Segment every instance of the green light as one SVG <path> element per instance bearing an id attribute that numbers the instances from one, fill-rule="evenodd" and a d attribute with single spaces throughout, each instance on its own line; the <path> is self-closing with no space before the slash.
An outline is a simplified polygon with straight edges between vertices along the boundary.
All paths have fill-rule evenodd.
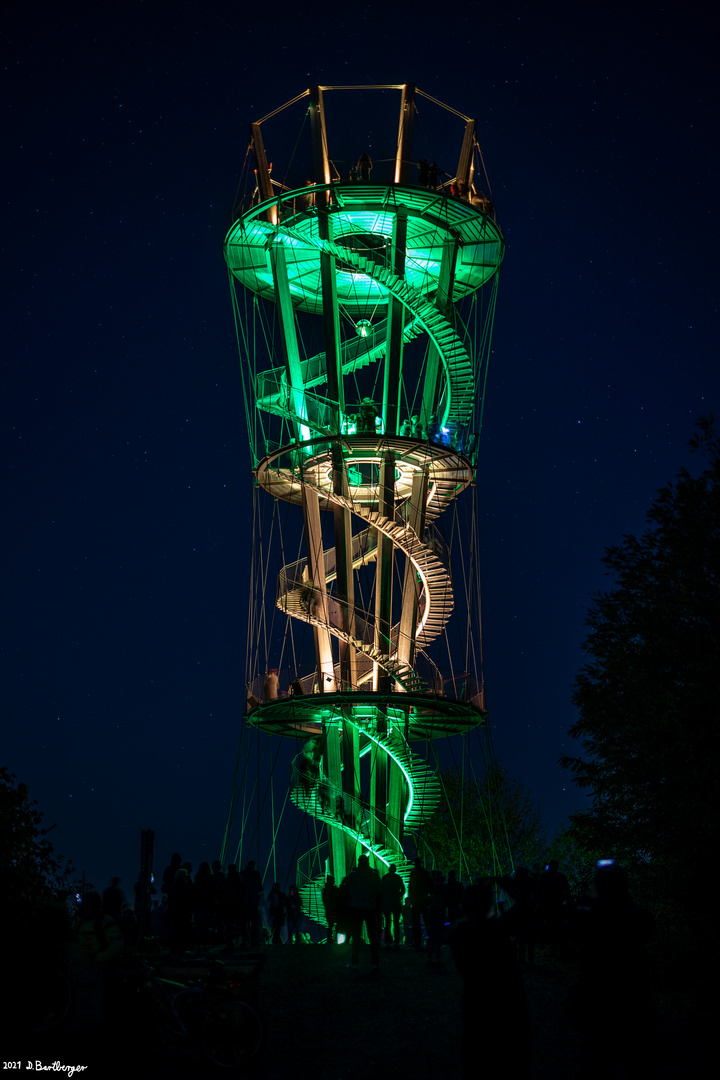
<path id="1" fill-rule="evenodd" d="M 356 328 L 357 334 L 361 337 L 366 337 L 369 335 L 372 324 L 370 320 L 364 318 L 358 320 L 356 323 Z"/>

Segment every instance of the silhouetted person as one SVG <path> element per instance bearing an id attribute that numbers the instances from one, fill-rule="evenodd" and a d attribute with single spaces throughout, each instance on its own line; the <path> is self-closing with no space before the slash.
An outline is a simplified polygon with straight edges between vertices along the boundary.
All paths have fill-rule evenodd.
<path id="1" fill-rule="evenodd" d="M 527 868 L 519 867 L 511 878 L 501 878 L 497 881 L 513 901 L 513 905 L 503 917 L 503 921 L 516 943 L 518 960 L 523 963 L 534 964 L 535 944 L 535 932 L 536 880 Z"/>
<path id="2" fill-rule="evenodd" d="M 463 1078 L 475 1080 L 480 1075 L 508 1080 L 530 1080 L 530 1027 L 524 990 L 513 947 L 500 921 L 492 916 L 493 896 L 492 885 L 487 878 L 466 888 L 463 897 L 464 918 L 458 921 L 449 936 L 450 949 L 463 983 L 461 1012 L 463 1024 L 462 1046 Z"/>
<path id="3" fill-rule="evenodd" d="M 391 864 L 387 873 L 380 881 L 381 903 L 384 925 L 386 946 L 400 947 L 400 919 L 405 886 L 395 864 Z"/>
<path id="4" fill-rule="evenodd" d="M 447 910 L 448 919 L 451 925 L 455 924 L 462 913 L 462 900 L 464 891 L 462 883 L 458 881 L 454 870 L 450 870 L 448 874 L 448 879 L 445 885 L 445 902 Z"/>
<path id="5" fill-rule="evenodd" d="M 537 917 L 544 929 L 545 938 L 552 957 L 559 957 L 563 947 L 566 905 L 570 898 L 570 889 L 566 876 L 559 872 L 557 860 L 551 860 L 538 880 L 536 895 L 536 911 Z"/>
<path id="6" fill-rule="evenodd" d="M 583 1059 L 583 1080 L 606 1080 L 622 1075 L 635 1080 L 650 1080 L 658 1075 L 654 1011 L 651 1004 L 645 947 L 655 930 L 649 912 L 636 906 L 630 899 L 627 876 L 622 868 L 613 864 L 596 870 L 590 903 L 578 912 L 570 922 L 570 934 L 579 947 L 580 975 L 578 984 L 569 991 L 567 1008 L 568 1020 L 580 1029 Z M 618 1072 L 622 1064 L 625 1072 Z"/>
<path id="7" fill-rule="evenodd" d="M 427 435 L 428 441 L 434 442 L 438 442 L 440 438 L 441 429 L 437 414 L 438 413 L 433 412 L 430 417 L 428 424 Z"/>
<path id="8" fill-rule="evenodd" d="M 120 924 L 122 911 L 125 900 L 124 892 L 119 888 L 121 879 L 118 877 L 113 877 L 110 884 L 104 891 L 102 895 L 102 908 L 103 914 L 108 915 L 113 919 L 119 927 Z"/>
<path id="9" fill-rule="evenodd" d="M 257 946 L 259 942 L 260 918 L 259 910 L 260 896 L 263 891 L 263 882 L 260 874 L 256 869 L 254 860 L 249 860 L 241 875 L 244 888 L 245 918 L 245 924 L 243 932 L 243 945 L 249 940 L 251 947 Z"/>
<path id="10" fill-rule="evenodd" d="M 337 925 L 340 903 L 340 896 L 338 887 L 335 883 L 335 879 L 333 875 L 328 875 L 321 894 L 326 920 L 328 926 L 327 943 L 332 944 L 334 939 L 333 928 L 337 934 Z"/>
<path id="11" fill-rule="evenodd" d="M 419 948 L 422 944 L 422 929 L 421 920 L 425 919 L 430 894 L 432 887 L 432 881 L 429 873 L 423 866 L 420 858 L 416 856 L 410 876 L 408 888 L 409 898 L 412 909 L 412 945 Z"/>
<path id="12" fill-rule="evenodd" d="M 351 967 L 357 968 L 363 924 L 365 924 L 370 942 L 371 956 L 371 963 L 374 968 L 379 967 L 379 927 L 380 879 L 377 871 L 370 868 L 368 856 L 363 854 L 359 857 L 357 867 L 344 879 L 347 886 L 348 920 L 350 924 L 352 937 Z"/>
<path id="13" fill-rule="evenodd" d="M 302 943 L 300 928 L 303 916 L 302 902 L 297 885 L 293 884 L 288 889 L 286 904 L 288 936 L 288 944 L 293 943 L 295 944 Z"/>
<path id="14" fill-rule="evenodd" d="M 76 931 L 76 944 L 71 965 L 77 1015 L 81 1024 L 92 1028 L 115 1018 L 118 1010 L 120 989 L 120 960 L 124 945 L 120 929 L 113 918 L 103 913 L 101 896 L 96 892 L 91 891 L 83 894 L 80 910 L 80 922 Z"/>
<path id="15" fill-rule="evenodd" d="M 431 873 L 431 888 L 425 918 L 427 937 L 426 947 L 427 953 L 426 964 L 439 963 L 441 958 L 441 949 L 446 910 L 445 895 L 445 888 L 442 873 L 437 870 Z"/>
<path id="16" fill-rule="evenodd" d="M 358 434 L 368 433 L 373 435 L 376 431 L 376 419 L 379 415 L 376 405 L 371 398 L 365 397 L 359 406 L 356 422 Z"/>
<path id="17" fill-rule="evenodd" d="M 271 944 L 282 944 L 281 929 L 285 923 L 287 899 L 278 882 L 274 882 L 267 899 L 267 906 L 271 927 Z"/>
<path id="18" fill-rule="evenodd" d="M 427 159 L 421 158 L 418 163 L 418 185 L 422 187 L 428 187 L 429 165 Z"/>
<path id="19" fill-rule="evenodd" d="M 242 925 L 244 935 L 244 888 L 242 879 L 235 864 L 230 864 L 227 869 L 227 873 L 220 878 L 217 888 L 217 900 L 216 905 L 218 917 L 222 931 L 226 949 L 232 949 Z"/>
<path id="20" fill-rule="evenodd" d="M 357 165 L 360 172 L 360 177 L 363 182 L 367 182 L 369 179 L 369 175 L 372 168 L 372 161 L 370 157 L 366 152 L 360 155 Z"/>
<path id="21" fill-rule="evenodd" d="M 428 170 L 428 174 L 427 187 L 432 190 L 437 190 L 437 184 L 439 168 L 435 161 L 430 163 Z"/>
<path id="22" fill-rule="evenodd" d="M 203 949 L 207 949 L 210 931 L 213 922 L 216 897 L 216 887 L 217 883 L 208 861 L 203 861 L 198 868 L 192 888 L 193 894 L 193 908 L 197 942 Z"/>
<path id="23" fill-rule="evenodd" d="M 192 931 L 193 897 L 192 884 L 186 868 L 180 868 L 176 872 L 168 894 L 168 903 L 167 920 L 170 930 L 170 944 L 172 953 L 182 953 L 188 948 Z"/>
<path id="24" fill-rule="evenodd" d="M 182 856 L 178 853 L 173 853 L 171 857 L 169 865 L 164 869 L 162 877 L 161 892 L 168 895 L 176 872 L 181 866 L 182 862 Z"/>

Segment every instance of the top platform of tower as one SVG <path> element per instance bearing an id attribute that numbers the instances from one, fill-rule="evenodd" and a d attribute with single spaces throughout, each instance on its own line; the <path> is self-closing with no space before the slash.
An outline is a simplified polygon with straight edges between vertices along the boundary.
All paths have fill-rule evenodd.
<path id="1" fill-rule="evenodd" d="M 476 181 L 474 163 L 479 154 L 475 121 L 443 105 L 410 84 L 389 87 L 311 87 L 283 108 L 307 97 L 312 137 L 313 175 L 302 187 L 291 189 L 272 178 L 272 166 L 267 164 L 260 122 L 251 125 L 251 145 L 254 153 L 256 187 L 250 206 L 244 207 L 226 236 L 224 248 L 227 265 L 236 279 L 263 298 L 276 300 L 273 251 L 283 250 L 292 305 L 297 310 L 319 315 L 323 310 L 321 277 L 323 256 L 333 258 L 338 302 L 348 314 L 358 316 L 388 303 L 391 296 L 416 302 L 436 297 L 443 288 L 443 265 L 448 292 L 445 302 L 450 303 L 478 290 L 497 273 L 504 254 L 504 239 L 489 198 Z M 328 137 L 325 125 L 324 92 L 333 88 L 361 91 L 397 89 L 402 93 L 396 144 L 387 146 L 389 183 L 375 183 L 370 172 L 363 181 L 362 158 L 350 171 L 354 178 L 343 180 L 328 152 Z M 412 130 L 417 97 L 425 98 L 464 122 L 456 172 L 435 177 L 432 163 L 415 164 L 412 147 Z M 398 264 L 397 250 L 402 248 L 402 261 Z M 282 109 L 264 119 L 274 118 Z"/>

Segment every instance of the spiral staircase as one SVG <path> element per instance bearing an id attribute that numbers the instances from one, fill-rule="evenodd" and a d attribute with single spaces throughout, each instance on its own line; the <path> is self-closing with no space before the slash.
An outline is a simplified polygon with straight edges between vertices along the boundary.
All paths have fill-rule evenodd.
<path id="1" fill-rule="evenodd" d="M 412 743 L 464 732 L 482 722 L 483 711 L 470 696 L 451 695 L 427 649 L 443 636 L 456 604 L 448 552 L 434 524 L 474 480 L 473 435 L 480 392 L 478 350 L 457 316 L 456 303 L 495 282 L 504 251 L 503 235 L 491 216 L 472 202 L 406 183 L 318 183 L 293 191 L 274 192 L 266 175 L 265 198 L 240 215 L 227 234 L 224 253 L 232 279 L 276 307 L 282 347 L 271 352 L 280 362 L 252 372 L 253 405 L 287 436 L 256 456 L 256 483 L 274 498 L 303 508 L 308 556 L 279 568 L 274 605 L 289 619 L 312 627 L 317 655 L 315 667 L 294 674 L 291 692 L 263 701 L 256 676 L 246 717 L 249 726 L 305 742 L 291 769 L 291 802 L 328 828 L 330 870 L 344 875 L 362 850 L 380 870 L 393 862 L 406 883 L 424 824 L 437 808 L 442 791 L 434 769 L 410 747 Z M 383 561 L 392 567 L 397 555 L 405 568 L 401 622 L 393 621 L 391 600 L 380 618 L 376 591 L 374 611 L 363 607 L 346 579 L 373 565 L 379 583 Z M 385 367 L 384 427 L 363 431 L 345 401 L 375 364 Z M 431 439 L 400 435 L 400 405 L 388 409 L 388 378 L 408 388 L 405 399 L 420 396 L 425 421 L 432 406 L 438 423 Z M 312 504 L 344 524 L 347 569 L 342 583 L 338 552 L 322 543 L 322 529 L 307 507 Z M 322 316 L 329 344 L 323 353 L 299 345 L 300 316 Z M 301 886 L 306 912 L 323 923 L 320 893 L 325 875 L 316 875 Z M 368 754 L 376 777 L 370 792 L 357 779 Z M 341 336 L 339 312 L 357 321 L 358 333 Z M 422 338 L 426 349 L 413 345 L 414 355 L 428 357 L 413 368 L 402 353 Z"/>

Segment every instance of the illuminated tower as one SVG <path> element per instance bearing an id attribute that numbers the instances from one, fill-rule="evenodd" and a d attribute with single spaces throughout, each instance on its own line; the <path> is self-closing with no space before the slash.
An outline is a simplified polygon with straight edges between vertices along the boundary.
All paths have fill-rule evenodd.
<path id="1" fill-rule="evenodd" d="M 224 247 L 234 301 L 256 483 L 260 499 L 274 500 L 274 525 L 261 529 L 256 504 L 248 651 L 246 724 L 260 732 L 296 739 L 289 797 L 326 832 L 326 849 L 318 841 L 304 875 L 305 904 L 322 920 L 316 897 L 326 871 L 340 881 L 365 850 L 380 868 L 392 862 L 406 878 L 414 852 L 422 850 L 422 824 L 435 809 L 442 792 L 431 760 L 412 746 L 464 733 L 483 723 L 473 512 L 463 521 L 452 513 L 473 479 L 503 237 L 489 200 L 476 182 L 476 123 L 407 84 L 394 87 L 312 87 L 250 129 L 256 188 L 227 234 Z M 325 105 L 331 89 L 352 108 L 353 96 L 400 94 L 398 133 L 363 181 L 365 160 L 331 158 L 332 148 L 349 143 L 345 123 L 334 140 Z M 309 139 L 307 174 L 277 181 L 263 143 L 264 124 L 300 102 Z M 454 174 L 438 174 L 432 160 L 413 161 L 413 122 L 420 102 L 441 116 L 443 139 L 456 142 Z M 454 660 L 448 628 L 458 619 L 461 655 Z M 270 570 L 276 550 L 296 552 Z"/>

